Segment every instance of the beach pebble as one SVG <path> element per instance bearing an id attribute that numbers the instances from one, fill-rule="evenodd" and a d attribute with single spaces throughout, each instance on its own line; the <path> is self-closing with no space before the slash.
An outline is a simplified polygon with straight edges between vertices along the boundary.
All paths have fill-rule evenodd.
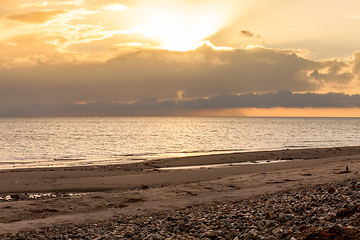
<path id="1" fill-rule="evenodd" d="M 217 235 L 217 232 L 213 231 L 210 231 L 206 233 L 205 236 L 212 239 L 217 237 L 218 233 Z"/>
<path id="2" fill-rule="evenodd" d="M 248 232 L 248 236 L 252 238 L 256 238 L 258 235 L 257 231 L 253 229 Z"/>
<path id="3" fill-rule="evenodd" d="M 347 234 L 348 239 L 360 239 L 353 236 L 360 236 L 359 226 L 360 222 L 360 191 L 350 190 L 360 182 L 356 180 L 348 180 L 343 182 L 299 189 L 232 202 L 214 203 L 209 203 L 190 206 L 181 209 L 149 214 L 143 214 L 90 224 L 68 227 L 56 227 L 46 228 L 36 231 L 21 232 L 21 233 L 0 235 L 0 239 L 102 239 L 106 240 L 115 239 L 211 239 L 227 239 L 231 240 L 250 239 L 304 239 L 311 234 L 327 234 L 332 231 L 336 234 Z"/>
<path id="4" fill-rule="evenodd" d="M 286 215 L 284 213 L 280 213 L 278 217 L 278 220 L 284 222 L 282 221 L 286 221 Z"/>
<path id="5" fill-rule="evenodd" d="M 187 225 L 183 223 L 179 223 L 177 226 L 178 229 L 183 232 L 184 231 L 188 229 L 188 226 Z"/>
<path id="6" fill-rule="evenodd" d="M 266 229 L 267 228 L 270 228 L 273 224 L 273 222 L 269 221 L 268 220 L 265 224 Z"/>

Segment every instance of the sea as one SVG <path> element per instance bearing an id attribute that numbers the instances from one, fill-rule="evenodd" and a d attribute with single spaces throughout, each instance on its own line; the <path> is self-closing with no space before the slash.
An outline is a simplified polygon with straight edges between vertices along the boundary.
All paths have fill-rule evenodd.
<path id="1" fill-rule="evenodd" d="M 255 151 L 325 147 L 356 146 L 360 145 L 360 118 L 283 118 L 261 117 L 124 117 L 64 118 L 0 118 L 0 169 L 34 168 L 41 167 L 64 167 L 120 164 L 152 160 L 164 158 Z"/>

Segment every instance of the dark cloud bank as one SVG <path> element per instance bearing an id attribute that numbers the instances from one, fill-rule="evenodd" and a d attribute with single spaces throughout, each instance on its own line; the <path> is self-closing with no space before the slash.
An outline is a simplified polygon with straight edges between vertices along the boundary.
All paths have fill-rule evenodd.
<path id="1" fill-rule="evenodd" d="M 264 108 L 279 107 L 293 107 L 297 108 L 312 107 L 360 107 L 360 96 L 339 93 L 317 94 L 310 93 L 302 94 L 292 94 L 292 92 L 314 92 L 329 84 L 345 87 L 359 75 L 359 54 L 355 55 L 354 62 L 347 64 L 336 60 L 322 61 L 312 61 L 298 56 L 293 51 L 268 49 L 216 51 L 207 45 L 193 51 L 185 52 L 175 52 L 163 50 L 150 50 L 142 49 L 125 53 L 121 52 L 115 57 L 104 63 L 75 63 L 53 64 L 47 56 L 42 57 L 43 61 L 34 63 L 31 67 L 5 68 L 0 70 L 0 116 L 93 116 L 160 115 L 174 115 L 191 110 L 250 107 Z M 246 94 L 255 92 L 263 94 Z M 75 104 L 81 102 L 88 104 Z"/>
<path id="2" fill-rule="evenodd" d="M 186 113 L 199 110 L 214 109 L 239 108 L 271 108 L 275 107 L 294 108 L 347 108 L 360 107 L 360 94 L 352 95 L 341 93 L 329 93 L 325 94 L 305 93 L 293 93 L 287 90 L 283 90 L 276 93 L 260 94 L 252 94 L 234 95 L 226 94 L 208 98 L 202 98 L 190 100 L 167 100 L 159 101 L 155 99 L 144 100 L 133 103 L 103 103 L 71 104 L 35 104 L 13 109 L 2 108 L 0 115 L 3 116 L 152 116 L 175 115 L 186 115 Z"/>

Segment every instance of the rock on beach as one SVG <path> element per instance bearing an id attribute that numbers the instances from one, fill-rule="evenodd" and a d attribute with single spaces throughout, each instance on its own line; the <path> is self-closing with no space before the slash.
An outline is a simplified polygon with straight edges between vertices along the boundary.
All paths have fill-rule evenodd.
<path id="1" fill-rule="evenodd" d="M 142 239 L 224 239 L 228 240 L 251 239 L 259 240 L 266 239 L 286 239 L 290 240 L 299 239 L 303 240 L 320 239 L 360 239 L 360 189 L 359 178 L 336 183 L 328 184 L 289 191 L 238 201 L 193 205 L 177 210 L 123 217 L 116 220 L 103 221 L 96 224 L 90 224 L 68 227 L 56 227 L 46 228 L 34 231 L 0 235 L 0 239 Z M 332 188 L 337 191 L 328 191 Z"/>

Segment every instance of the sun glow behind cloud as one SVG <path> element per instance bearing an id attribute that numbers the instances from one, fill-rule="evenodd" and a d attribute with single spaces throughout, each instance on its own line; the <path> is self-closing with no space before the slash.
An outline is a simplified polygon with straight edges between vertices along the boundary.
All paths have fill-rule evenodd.
<path id="1" fill-rule="evenodd" d="M 235 8 L 229 4 L 232 0 L 226 3 L 211 0 L 205 2 L 199 1 L 190 2 L 184 1 L 166 1 L 160 0 L 148 2 L 135 1 L 128 5 L 109 1 L 85 1 L 81 0 L 67 1 L 55 0 L 53 1 L 23 1 L 17 7 L 12 3 L 13 10 L 6 13 L 1 25 L 3 30 L 0 34 L 0 40 L 18 44 L 15 40 L 26 36 L 35 36 L 39 40 L 45 39 L 44 43 L 53 45 L 53 49 L 61 50 L 62 53 L 68 52 L 81 53 L 93 57 L 90 53 L 101 54 L 113 47 L 117 49 L 121 46 L 127 45 L 127 49 L 133 43 L 142 43 L 143 48 L 157 48 L 176 51 L 183 51 L 193 50 L 205 44 L 214 47 L 209 41 L 209 37 L 225 26 L 234 16 Z M 20 50 L 25 48 L 25 44 L 23 48 L 13 49 L 21 55 Z M 42 42 L 38 42 L 39 50 Z"/>
<path id="2" fill-rule="evenodd" d="M 224 12 L 217 11 L 216 7 L 211 8 L 207 7 L 206 9 L 198 7 L 187 8 L 167 5 L 162 8 L 145 8 L 142 15 L 143 22 L 147 22 L 140 28 L 140 32 L 145 36 L 149 38 L 154 39 L 159 42 L 159 48 L 177 51 L 184 51 L 193 50 L 203 45 L 205 40 L 211 35 L 216 33 L 219 29 L 225 25 L 228 19 Z"/>
<path id="3" fill-rule="evenodd" d="M 115 4 L 111 4 L 103 6 L 102 9 L 109 11 L 115 11 L 113 12 L 120 11 L 128 9 L 128 6 L 121 4 L 113 3 Z"/>
<path id="4" fill-rule="evenodd" d="M 203 44 L 203 39 L 217 31 L 209 26 L 202 27 L 200 26 L 192 26 L 188 24 L 184 23 L 180 23 L 175 22 L 171 23 L 161 22 L 152 22 L 146 26 L 142 32 L 146 37 L 154 38 L 158 40 L 160 44 L 160 48 L 176 51 L 186 51 L 195 49 Z"/>
<path id="5" fill-rule="evenodd" d="M 22 99 L 24 103 L 53 102 L 86 102 L 90 103 L 135 102 L 145 99 L 165 100 L 174 99 L 186 101 L 220 96 L 218 100 L 228 100 L 220 97 L 229 93 L 233 97 L 243 93 L 270 93 L 286 89 L 299 93 L 312 92 L 316 93 L 341 92 L 355 94 L 359 92 L 360 66 L 360 46 L 356 40 L 357 33 L 353 31 L 359 23 L 358 16 L 353 12 L 359 4 L 336 16 L 327 7 L 324 11 L 330 11 L 320 22 L 316 11 L 305 18 L 302 12 L 289 11 L 295 3 L 279 0 L 284 6 L 263 0 L 229 0 L 225 1 L 211 0 L 138 0 L 126 1 L 104 0 L 21 0 L 17 1 L 1 0 L 0 35 L 0 69 L 2 89 L 0 89 L 3 106 L 18 102 Z M 305 10 L 315 2 L 295 0 Z M 313 58 L 313 56 L 328 56 L 330 52 L 331 58 Z M 339 6 L 333 1 L 332 5 L 336 12 Z M 212 107 L 218 102 L 205 101 Z M 324 24 L 323 33 L 317 30 Z M 269 114 L 264 109 L 260 114 Z M 335 33 L 339 36 L 329 38 Z M 250 115 L 257 114 L 252 110 Z"/>

